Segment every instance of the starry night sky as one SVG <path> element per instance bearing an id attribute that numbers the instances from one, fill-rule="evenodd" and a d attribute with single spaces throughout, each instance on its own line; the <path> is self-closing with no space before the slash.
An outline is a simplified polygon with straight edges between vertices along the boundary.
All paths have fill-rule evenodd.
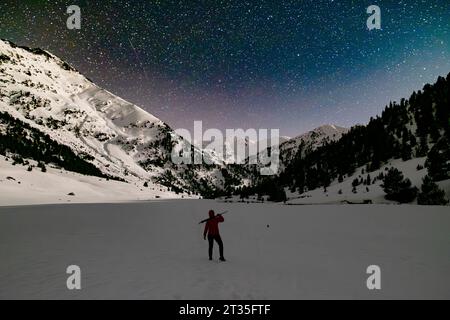
<path id="1" fill-rule="evenodd" d="M 283 135 L 293 136 L 327 123 L 346 126 L 367 122 L 370 117 L 379 114 L 389 101 L 407 97 L 426 83 L 450 72 L 450 0 L 395 0 L 390 1 L 360 0 L 311 0 L 235 1 L 215 0 L 81 1 L 33 1 L 3 0 L 0 4 L 0 36 L 21 45 L 44 48 L 61 57 L 99 85 L 147 110 L 173 127 L 191 129 L 194 120 L 202 120 L 207 128 L 279 128 Z M 66 29 L 66 8 L 73 4 L 80 5 L 82 12 L 82 30 Z M 382 13 L 382 30 L 369 31 L 366 26 L 367 7 L 374 4 L 380 6 Z"/>

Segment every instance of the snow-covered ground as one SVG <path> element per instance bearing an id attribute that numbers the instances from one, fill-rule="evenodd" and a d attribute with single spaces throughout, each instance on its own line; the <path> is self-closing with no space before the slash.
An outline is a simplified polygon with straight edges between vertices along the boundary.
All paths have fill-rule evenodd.
<path id="1" fill-rule="evenodd" d="M 34 167 L 31 173 L 27 171 L 28 166 L 16 165 L 12 165 L 12 160 L 6 161 L 4 156 L 0 156 L 0 206 L 42 204 L 71 203 L 103 203 L 139 201 L 161 198 L 169 199 L 173 198 L 190 197 L 186 195 L 177 195 L 173 192 L 169 192 L 165 187 L 153 184 L 148 181 L 148 187 L 144 187 L 143 182 L 128 183 L 110 180 L 92 176 L 87 176 L 47 166 L 47 172 L 41 172 L 40 168 Z M 36 165 L 32 160 L 30 163 Z"/>
<path id="2" fill-rule="evenodd" d="M 192 299 L 266 299 L 341 298 L 347 299 L 414 298 L 450 299 L 450 218 L 448 207 L 431 207 L 387 205 L 358 206 L 288 206 L 269 204 L 230 204 L 201 200 L 172 200 L 121 204 L 75 204 L 11 207 L 0 207 L 0 298 L 40 298 L 77 299 L 85 298 Z M 227 263 L 211 262 L 207 260 L 207 244 L 202 237 L 202 228 L 197 222 L 204 218 L 210 208 L 229 211 L 221 228 Z M 66 290 L 66 268 L 70 265 L 79 265 L 82 275 L 82 291 Z M 372 264 L 381 267 L 381 291 L 369 291 L 366 286 L 366 268 Z"/>

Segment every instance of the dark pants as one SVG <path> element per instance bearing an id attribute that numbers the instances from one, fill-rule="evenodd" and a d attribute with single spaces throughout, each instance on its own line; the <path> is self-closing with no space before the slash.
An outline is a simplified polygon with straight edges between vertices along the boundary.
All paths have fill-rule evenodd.
<path id="1" fill-rule="evenodd" d="M 209 258 L 212 259 L 213 249 L 214 240 L 218 243 L 219 247 L 220 254 L 220 258 L 222 258 L 224 257 L 223 252 L 223 243 L 221 238 L 220 235 L 208 235 L 209 247 Z"/>

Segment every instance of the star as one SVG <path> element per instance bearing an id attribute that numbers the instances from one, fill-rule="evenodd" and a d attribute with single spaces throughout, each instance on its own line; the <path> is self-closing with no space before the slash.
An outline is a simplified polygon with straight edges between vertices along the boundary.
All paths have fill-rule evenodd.
<path id="1" fill-rule="evenodd" d="M 366 29 L 367 4 L 348 0 L 338 1 L 299 1 L 295 0 L 254 2 L 246 1 L 212 1 L 202 5 L 187 0 L 147 1 L 142 0 L 128 1 L 107 0 L 100 2 L 87 1 L 79 3 L 82 13 L 82 31 L 69 31 L 66 27 L 66 2 L 57 0 L 43 5 L 30 1 L 0 3 L 0 30 L 3 37 L 20 45 L 43 48 L 58 55 L 95 82 L 112 92 L 140 106 L 175 128 L 191 128 L 194 120 L 203 120 L 214 128 L 279 128 L 282 135 L 295 136 L 325 122 L 347 127 L 364 122 L 380 113 L 390 101 L 409 96 L 412 91 L 421 89 L 422 84 L 434 82 L 439 75 L 446 75 L 450 70 L 450 3 L 446 1 L 392 1 L 379 4 L 382 14 L 382 29 L 372 33 Z"/>

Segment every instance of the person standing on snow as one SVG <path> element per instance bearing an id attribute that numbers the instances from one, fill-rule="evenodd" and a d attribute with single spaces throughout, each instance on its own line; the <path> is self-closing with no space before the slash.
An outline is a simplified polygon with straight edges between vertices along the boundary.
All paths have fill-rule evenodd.
<path id="1" fill-rule="evenodd" d="M 219 232 L 219 228 L 218 224 L 224 222 L 224 217 L 220 214 L 216 216 L 214 211 L 210 209 L 209 214 L 210 219 L 206 222 L 204 230 L 204 241 L 208 235 L 209 249 L 208 251 L 209 255 L 209 260 L 212 260 L 212 258 L 214 239 L 218 243 L 219 247 L 220 255 L 220 261 L 226 261 L 224 257 L 223 251 L 223 243 Z"/>

